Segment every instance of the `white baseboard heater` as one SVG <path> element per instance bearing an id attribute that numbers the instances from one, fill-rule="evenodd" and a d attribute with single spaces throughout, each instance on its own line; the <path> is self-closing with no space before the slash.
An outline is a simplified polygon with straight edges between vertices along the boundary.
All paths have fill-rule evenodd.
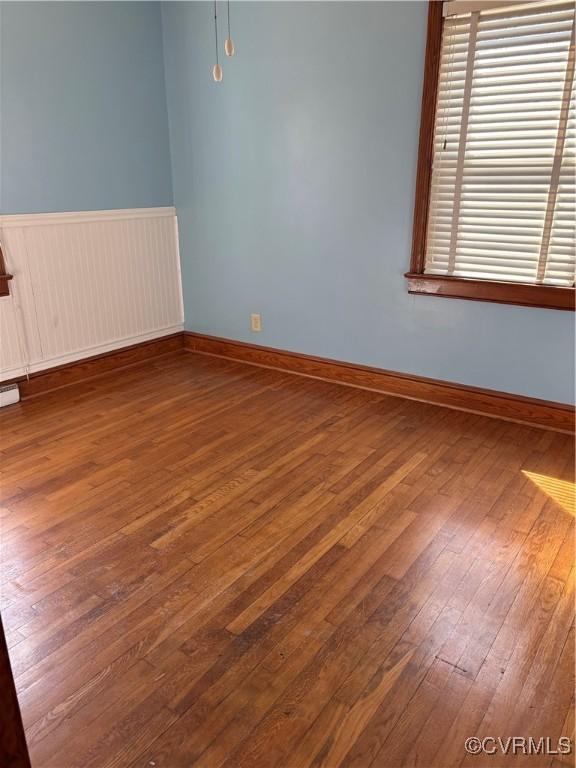
<path id="1" fill-rule="evenodd" d="M 11 384 L 9 385 L 0 385 L 0 408 L 20 402 L 20 396 L 18 384 Z"/>

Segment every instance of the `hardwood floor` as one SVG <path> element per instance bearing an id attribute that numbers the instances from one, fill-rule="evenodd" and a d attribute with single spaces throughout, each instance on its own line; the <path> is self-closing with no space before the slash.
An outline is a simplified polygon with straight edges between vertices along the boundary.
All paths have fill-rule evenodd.
<path id="1" fill-rule="evenodd" d="M 365 768 L 534 765 L 559 767 L 573 764 L 573 755 L 466 755 L 466 737 L 547 737 L 574 736 L 574 554 L 573 439 L 568 436 L 184 352 L 33 399 L 1 412 L 2 613 L 34 768 L 191 768 L 306 768 Z"/>

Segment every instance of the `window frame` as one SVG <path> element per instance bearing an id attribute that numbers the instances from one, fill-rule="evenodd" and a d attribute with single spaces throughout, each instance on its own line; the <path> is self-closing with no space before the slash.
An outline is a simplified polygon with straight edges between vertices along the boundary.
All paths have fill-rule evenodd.
<path id="1" fill-rule="evenodd" d="M 9 285 L 9 281 L 13 279 L 13 275 L 7 272 L 1 245 L 0 246 L 0 297 L 5 297 L 10 295 Z"/>
<path id="2" fill-rule="evenodd" d="M 575 290 L 569 287 L 464 278 L 425 273 L 426 241 L 429 212 L 434 146 L 434 131 L 437 95 L 441 57 L 441 48 L 443 24 L 443 0 L 429 0 L 425 60 L 414 208 L 412 252 L 409 272 L 405 273 L 409 293 L 526 306 L 575 311 Z"/>

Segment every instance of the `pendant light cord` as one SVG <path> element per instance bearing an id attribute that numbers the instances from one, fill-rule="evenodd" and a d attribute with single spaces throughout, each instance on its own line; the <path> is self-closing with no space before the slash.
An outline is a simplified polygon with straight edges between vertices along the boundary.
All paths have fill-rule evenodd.
<path id="1" fill-rule="evenodd" d="M 214 15 L 215 33 L 215 37 L 216 59 L 216 64 L 219 65 L 218 42 L 218 36 L 217 13 L 217 4 L 216 0 L 214 0 Z"/>
<path id="2" fill-rule="evenodd" d="M 228 34 L 228 38 L 229 40 L 231 36 L 230 33 L 230 0 L 227 0 L 227 18 Z"/>

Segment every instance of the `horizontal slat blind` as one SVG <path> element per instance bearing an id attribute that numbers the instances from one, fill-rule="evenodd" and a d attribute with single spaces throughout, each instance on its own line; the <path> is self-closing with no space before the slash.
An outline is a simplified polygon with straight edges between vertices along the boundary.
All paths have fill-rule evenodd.
<path id="1" fill-rule="evenodd" d="M 472 278 L 567 286 L 574 284 L 575 256 L 575 187 L 576 123 L 574 109 L 574 4 L 536 2 L 532 4 L 449 15 L 444 22 L 434 139 L 434 153 L 426 249 L 425 272 Z"/>

